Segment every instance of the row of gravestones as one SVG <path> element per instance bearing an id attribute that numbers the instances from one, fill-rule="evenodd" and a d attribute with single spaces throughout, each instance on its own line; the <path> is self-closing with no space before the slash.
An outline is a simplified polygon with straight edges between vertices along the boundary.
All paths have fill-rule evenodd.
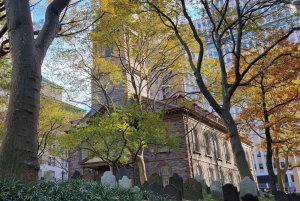
<path id="1" fill-rule="evenodd" d="M 207 194 L 211 194 L 212 198 L 219 201 L 239 201 L 241 196 L 242 201 L 258 201 L 257 187 L 255 182 L 254 182 L 246 176 L 239 184 L 240 193 L 238 192 L 237 187 L 231 184 L 226 184 L 223 187 L 219 181 L 213 181 L 210 187 L 207 186 L 205 180 L 197 176 L 193 179 L 194 178 L 187 178 L 184 183 L 182 178 L 178 174 L 174 173 L 169 179 L 169 185 L 163 186 L 162 178 L 158 174 L 154 174 L 150 176 L 149 180 L 144 183 L 141 188 L 145 191 L 147 191 L 150 199 L 153 194 L 154 196 L 161 195 L 167 195 L 177 200 L 183 200 L 181 199 L 192 200 L 198 200 L 207 197 Z M 116 177 L 110 171 L 106 171 L 102 177 L 95 175 L 89 171 L 85 171 L 83 177 L 77 170 L 70 179 L 82 179 L 92 181 L 101 181 L 102 184 L 107 185 L 114 187 L 118 186 L 122 188 L 131 189 L 132 192 L 136 192 L 140 191 L 140 188 L 136 186 L 132 187 L 132 182 L 129 178 L 129 171 L 124 167 L 119 169 Z M 278 191 L 275 195 L 275 201 L 300 201 L 300 196 L 295 193 L 288 195 L 283 192 Z M 260 196 L 264 196 L 261 193 Z"/>

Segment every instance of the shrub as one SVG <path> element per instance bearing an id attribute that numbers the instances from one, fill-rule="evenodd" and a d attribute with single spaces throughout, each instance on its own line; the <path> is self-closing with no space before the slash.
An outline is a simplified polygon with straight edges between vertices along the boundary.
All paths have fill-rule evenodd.
<path id="1" fill-rule="evenodd" d="M 2 201 L 10 200 L 33 201 L 95 201 L 99 200 L 104 201 L 138 201 L 143 200 L 143 198 L 146 194 L 142 191 L 139 193 L 133 193 L 129 190 L 120 188 L 111 188 L 107 186 L 102 185 L 101 183 L 84 181 L 85 180 L 70 180 L 62 182 L 42 182 L 37 186 L 29 186 L 25 185 L 18 181 L 12 181 L 2 180 L 0 183 L 0 200 Z M 171 201 L 172 199 L 165 197 L 156 197 L 151 200 L 160 201 Z"/>

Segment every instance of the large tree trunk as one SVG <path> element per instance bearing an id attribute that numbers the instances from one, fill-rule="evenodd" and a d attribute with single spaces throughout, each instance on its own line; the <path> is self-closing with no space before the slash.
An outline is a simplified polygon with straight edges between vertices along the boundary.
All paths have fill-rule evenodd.
<path id="1" fill-rule="evenodd" d="M 5 127 L 4 135 L 0 151 L 0 179 L 6 178 L 11 179 L 21 180 L 28 183 L 37 183 L 39 166 L 37 154 L 38 148 L 37 130 L 39 109 L 41 78 L 41 65 L 47 50 L 60 28 L 59 21 L 59 15 L 63 9 L 67 6 L 70 0 L 55 0 L 47 7 L 46 18 L 44 26 L 36 40 L 34 38 L 30 8 L 28 0 L 6 0 L 6 9 L 8 29 L 13 70 L 10 97 Z"/>
<path id="2" fill-rule="evenodd" d="M 222 114 L 220 115 L 223 120 L 225 123 L 229 132 L 231 145 L 234 157 L 235 157 L 237 165 L 237 167 L 239 171 L 239 173 L 242 179 L 247 176 L 252 180 L 254 181 L 254 179 L 252 173 L 251 173 L 249 165 L 246 159 L 244 150 L 241 143 L 239 134 L 237 128 L 236 124 L 229 111 L 227 111 L 223 110 Z"/>
<path id="3" fill-rule="evenodd" d="M 139 172 L 140 181 L 141 185 L 146 181 L 147 181 L 146 171 L 145 164 L 143 156 L 143 150 L 144 152 L 143 148 L 142 148 L 137 155 L 136 160 L 138 166 Z"/>
<path id="4" fill-rule="evenodd" d="M 266 164 L 267 168 L 270 182 L 271 192 L 274 195 L 276 191 L 276 183 L 275 174 L 273 169 L 272 160 L 272 140 L 270 132 L 270 128 L 266 126 L 265 131 L 267 146 Z"/>

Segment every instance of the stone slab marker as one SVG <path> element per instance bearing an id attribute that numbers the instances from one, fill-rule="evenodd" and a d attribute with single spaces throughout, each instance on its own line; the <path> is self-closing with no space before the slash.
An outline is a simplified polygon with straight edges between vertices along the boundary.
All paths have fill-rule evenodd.
<path id="1" fill-rule="evenodd" d="M 201 183 L 200 183 L 196 180 L 192 178 L 187 178 L 189 179 L 186 179 L 183 185 L 183 198 L 187 200 L 196 200 L 203 199 L 202 190 L 202 188 Z"/>
<path id="2" fill-rule="evenodd" d="M 223 191 L 222 190 L 222 186 L 220 182 L 218 181 L 212 181 L 212 184 L 210 186 L 211 198 L 216 200 L 219 201 L 224 201 Z"/>
<path id="3" fill-rule="evenodd" d="M 147 189 L 149 186 L 150 185 L 148 181 L 145 181 L 142 185 L 142 187 L 140 187 L 144 190 L 148 190 Z"/>
<path id="4" fill-rule="evenodd" d="M 290 201 L 290 196 L 286 194 L 286 193 L 281 191 L 277 191 L 274 196 L 275 200 L 276 201 Z"/>
<path id="5" fill-rule="evenodd" d="M 156 182 L 155 182 L 151 184 L 150 184 L 148 188 L 147 189 L 148 192 L 153 195 L 157 196 L 162 194 L 161 186 Z"/>
<path id="6" fill-rule="evenodd" d="M 292 193 L 291 195 L 290 193 L 291 201 L 299 201 L 300 199 L 300 195 L 295 193 Z"/>
<path id="7" fill-rule="evenodd" d="M 150 185 L 155 182 L 161 187 L 161 190 L 163 186 L 163 182 L 162 179 L 159 175 L 155 173 L 156 174 L 152 174 L 149 179 L 149 183 Z"/>
<path id="8" fill-rule="evenodd" d="M 169 184 L 171 184 L 175 186 L 178 190 L 182 191 L 183 185 L 183 178 L 181 177 L 176 173 L 175 173 L 171 176 L 173 177 L 169 177 Z"/>
<path id="9" fill-rule="evenodd" d="M 94 175 L 91 171 L 87 170 L 85 170 L 84 173 L 83 178 L 82 176 L 83 180 L 90 181 L 94 181 Z"/>
<path id="10" fill-rule="evenodd" d="M 130 180 L 127 176 L 123 176 L 123 177 L 120 181 L 119 179 L 118 185 L 119 183 L 119 187 L 126 189 L 130 189 L 132 187 L 132 183 L 131 178 Z"/>
<path id="11" fill-rule="evenodd" d="M 82 176 L 80 172 L 76 170 L 71 177 L 71 179 L 80 179 L 81 181 L 82 177 Z"/>
<path id="12" fill-rule="evenodd" d="M 193 178 L 195 179 L 200 183 L 201 183 L 202 190 L 202 194 L 203 198 L 207 197 L 207 190 L 206 185 L 207 187 L 205 179 L 203 179 L 198 175 L 197 175 Z"/>
<path id="13" fill-rule="evenodd" d="M 242 201 L 259 201 L 258 197 L 254 196 L 251 194 L 248 194 L 244 195 L 242 198 L 241 196 Z"/>
<path id="14" fill-rule="evenodd" d="M 107 185 L 111 187 L 115 187 L 116 185 L 116 179 L 114 175 L 113 176 L 112 172 L 108 171 L 106 171 L 101 178 L 101 182 L 103 185 Z"/>
<path id="15" fill-rule="evenodd" d="M 227 184 L 222 187 L 224 199 L 224 201 L 239 201 L 239 197 L 237 187 L 236 187 L 233 185 L 229 183 Z"/>
<path id="16" fill-rule="evenodd" d="M 166 195 L 170 196 L 171 197 L 176 200 L 181 201 L 182 201 L 182 191 L 176 188 L 177 187 L 171 184 L 169 184 L 165 186 L 163 190 L 163 194 Z"/>
<path id="17" fill-rule="evenodd" d="M 250 194 L 256 197 L 258 197 L 257 192 L 257 187 L 255 182 L 250 179 L 250 178 L 246 176 L 241 182 L 239 182 L 240 197 L 242 197 L 246 195 L 246 194 Z"/>
<path id="18" fill-rule="evenodd" d="M 120 180 L 124 177 L 122 176 L 126 176 L 129 180 L 130 177 L 129 176 L 129 170 L 127 168 L 123 167 L 121 168 L 120 168 L 118 172 L 116 177 L 118 182 Z"/>

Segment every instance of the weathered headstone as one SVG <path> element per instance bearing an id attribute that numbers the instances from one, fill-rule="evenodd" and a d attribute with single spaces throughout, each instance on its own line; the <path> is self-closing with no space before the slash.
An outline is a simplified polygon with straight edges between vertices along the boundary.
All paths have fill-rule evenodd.
<path id="1" fill-rule="evenodd" d="M 265 197 L 265 194 L 264 193 L 260 188 L 258 192 L 259 193 L 259 197 Z"/>
<path id="2" fill-rule="evenodd" d="M 201 183 L 197 182 L 198 181 L 192 178 L 187 178 L 183 184 L 183 195 L 184 199 L 189 200 L 196 200 L 203 199 Z"/>
<path id="3" fill-rule="evenodd" d="M 203 198 L 207 197 L 208 192 L 207 194 L 206 182 L 204 178 L 203 180 L 199 175 L 197 175 L 193 178 L 196 179 L 200 184 L 201 182 L 202 192 Z"/>
<path id="4" fill-rule="evenodd" d="M 132 187 L 132 183 L 131 179 L 130 179 L 126 176 L 122 176 L 124 177 L 120 180 L 119 181 L 119 187 L 126 189 L 130 189 Z"/>
<path id="5" fill-rule="evenodd" d="M 101 181 L 101 176 L 97 174 L 95 174 L 94 177 L 94 181 L 99 182 Z"/>
<path id="6" fill-rule="evenodd" d="M 206 184 L 206 188 L 207 194 L 211 194 L 210 187 L 209 188 Z"/>
<path id="7" fill-rule="evenodd" d="M 116 179 L 114 175 L 113 176 L 112 172 L 108 171 L 106 171 L 101 178 L 101 182 L 103 185 L 107 185 L 111 187 L 115 187 L 116 185 Z"/>
<path id="8" fill-rule="evenodd" d="M 242 198 L 241 196 L 242 201 L 259 201 L 258 197 L 256 196 L 251 195 L 253 194 L 245 194 Z"/>
<path id="9" fill-rule="evenodd" d="M 155 182 L 159 185 L 162 190 L 163 184 L 162 179 L 159 175 L 155 173 L 156 174 L 152 174 L 149 179 L 149 183 L 150 185 Z"/>
<path id="10" fill-rule="evenodd" d="M 137 186 L 133 186 L 135 187 L 131 188 L 131 192 L 133 193 L 137 193 L 140 192 L 140 188 Z"/>
<path id="11" fill-rule="evenodd" d="M 163 194 L 166 195 L 168 195 L 174 199 L 177 200 L 181 201 L 182 199 L 182 191 L 176 188 L 177 187 L 171 184 L 169 184 L 165 186 L 163 190 Z"/>
<path id="12" fill-rule="evenodd" d="M 127 168 L 123 167 L 121 168 L 120 168 L 118 172 L 116 177 L 118 182 L 120 180 L 124 177 L 122 176 L 126 176 L 128 179 L 130 178 L 129 174 L 129 170 Z"/>
<path id="13" fill-rule="evenodd" d="M 291 195 L 290 193 L 291 201 L 299 201 L 300 199 L 300 195 L 295 193 L 292 193 Z"/>
<path id="14" fill-rule="evenodd" d="M 246 176 L 241 182 L 239 182 L 240 197 L 242 197 L 247 194 L 250 194 L 256 197 L 258 197 L 257 192 L 257 187 L 255 182 L 250 179 L 250 178 Z"/>
<path id="15" fill-rule="evenodd" d="M 211 198 L 216 200 L 219 201 L 224 201 L 223 193 L 222 188 L 222 186 L 220 182 L 218 181 L 212 181 L 211 186 L 210 184 Z"/>
<path id="16" fill-rule="evenodd" d="M 288 195 L 284 192 L 280 191 L 276 191 L 274 195 L 275 201 L 290 201 L 290 196 Z"/>
<path id="17" fill-rule="evenodd" d="M 148 181 L 145 181 L 142 185 L 142 189 L 144 190 L 148 190 L 147 189 L 149 186 L 150 185 Z"/>
<path id="18" fill-rule="evenodd" d="M 83 180 L 90 181 L 94 181 L 94 174 L 89 170 L 85 170 L 83 175 L 82 178 Z"/>
<path id="19" fill-rule="evenodd" d="M 226 184 L 222 187 L 224 199 L 224 201 L 239 201 L 239 197 L 237 187 L 236 187 L 233 185 L 229 183 L 227 184 Z"/>
<path id="20" fill-rule="evenodd" d="M 80 172 L 76 170 L 70 178 L 73 179 L 82 179 L 82 176 Z"/>
<path id="21" fill-rule="evenodd" d="M 169 177 L 169 184 L 171 184 L 175 186 L 178 190 L 182 191 L 183 183 L 183 178 L 181 177 L 176 173 L 175 173 L 171 176 L 173 177 Z"/>
<path id="22" fill-rule="evenodd" d="M 156 182 L 154 182 L 148 186 L 147 191 L 148 193 L 153 195 L 156 196 L 161 195 L 162 193 L 161 186 Z"/>

